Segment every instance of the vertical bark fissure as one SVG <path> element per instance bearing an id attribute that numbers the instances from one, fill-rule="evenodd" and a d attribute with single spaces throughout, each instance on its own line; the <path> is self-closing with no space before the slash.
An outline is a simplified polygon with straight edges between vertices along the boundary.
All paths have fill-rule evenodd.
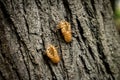
<path id="1" fill-rule="evenodd" d="M 13 28 L 11 28 L 12 32 L 15 32 L 17 39 L 18 45 L 19 43 L 20 47 L 24 47 L 24 50 L 26 51 L 27 49 L 27 52 L 24 53 L 26 53 L 27 55 L 28 51 L 28 50 L 26 44 L 25 45 L 24 41 L 22 41 L 17 31 L 16 27 L 14 27 L 14 24 L 11 20 L 12 25 L 13 23 Z M 24 58 L 23 59 L 24 63 L 28 74 L 30 80 L 31 80 L 30 71 L 27 66 L 26 62 L 25 62 Z M 20 51 L 22 56 L 23 58 L 24 57 L 23 53 L 22 54 L 21 48 Z M 25 57 L 30 57 L 29 53 L 28 56 Z M 21 46 L 22 45 L 24 46 Z M 19 73 L 18 74 L 19 76 Z"/>
<path id="2" fill-rule="evenodd" d="M 101 58 L 103 62 L 103 64 L 105 68 L 107 73 L 114 79 L 115 79 L 111 70 L 110 65 L 108 62 L 108 61 L 107 57 L 111 57 L 110 56 L 106 56 L 105 53 L 107 52 L 104 52 L 104 50 L 105 48 L 103 43 L 102 42 L 103 42 L 101 38 L 100 39 L 100 34 L 102 34 L 102 36 L 105 35 L 105 37 L 103 38 L 108 39 L 106 38 L 106 34 L 103 34 L 101 33 L 100 29 L 100 27 L 98 31 L 99 31 L 98 35 L 99 33 L 98 38 L 99 36 L 99 41 L 97 41 L 101 43 L 98 44 L 102 47 L 98 48 L 102 51 L 100 55 L 103 56 Z M 104 27 L 104 33 L 105 31 L 105 27 L 107 26 L 104 26 L 108 23 L 104 23 L 106 22 L 105 20 L 105 18 L 106 20 L 108 15 L 105 16 L 106 12 L 104 15 L 103 11 L 100 11 L 100 15 L 101 15 L 103 22 L 103 27 L 104 25 L 103 29 Z M 108 33 L 107 30 L 106 33 Z M 109 54 L 111 53 L 106 53 Z M 103 7 L 103 9 L 104 9 L 104 8 Z M 106 9 L 105 8 L 105 10 L 106 10 Z M 107 44 L 107 43 L 106 42 L 106 44 Z"/>
<path id="3" fill-rule="evenodd" d="M 5 38 L 2 36 L 4 34 L 5 36 L 3 28 L 2 29 L 0 28 L 0 54 L 1 54 L 1 57 L 0 58 L 2 59 L 3 58 L 5 60 L 6 59 L 7 62 L 7 59 L 3 50 L 4 49 L 3 44 L 5 46 L 5 43 L 3 43 L 3 40 L 5 40 Z M 1 71 L 2 68 L 1 68 L 1 66 L 3 66 L 2 60 L 0 62 L 2 64 L 0 65 L 0 74 L 3 79 L 6 80 L 6 77 L 3 72 Z M 2 25 L 0 24 L 1 27 Z M 1 58 L 1 57 L 3 57 Z M 4 63 L 4 64 L 6 64 Z M 4 65 L 4 66 L 6 66 Z"/>
<path id="4" fill-rule="evenodd" d="M 20 50 L 22 57 L 23 60 L 28 74 L 28 79 L 31 80 L 30 71 L 28 67 L 28 65 L 24 58 L 24 55 L 21 53 L 23 53 L 21 49 Z M 20 47 L 22 47 L 21 44 Z"/>
<path id="5" fill-rule="evenodd" d="M 100 55 L 100 59 L 102 60 L 104 67 L 107 73 L 111 76 L 113 80 L 115 79 L 110 68 L 110 66 L 108 62 L 107 63 L 107 59 L 105 55 L 103 49 L 104 51 L 104 47 L 102 41 L 99 36 L 100 33 L 98 33 L 98 38 L 97 49 Z M 98 31 L 99 31 L 99 30 L 98 29 Z"/>
<path id="6" fill-rule="evenodd" d="M 88 69 L 85 61 L 83 57 L 81 56 L 79 56 L 82 62 L 82 63 L 84 66 L 86 73 L 90 74 L 89 73 L 89 69 Z"/>
<path id="7" fill-rule="evenodd" d="M 107 62 L 106 61 L 106 56 L 105 56 L 102 48 L 105 46 L 102 46 L 102 43 L 97 43 L 97 47 L 99 47 L 97 49 L 100 55 L 100 59 L 102 60 L 104 67 L 107 73 L 111 76 L 113 80 L 115 79 L 110 69 L 109 63 Z"/>
<path id="8" fill-rule="evenodd" d="M 67 21 L 71 21 L 72 23 L 72 14 L 71 9 L 70 9 L 68 0 L 62 0 L 63 2 L 63 4 L 67 14 L 66 13 L 67 19 Z"/>
<path id="9" fill-rule="evenodd" d="M 108 74 L 110 74 L 113 79 L 114 79 L 114 77 L 110 69 L 108 61 L 107 63 L 106 60 L 107 59 L 105 55 L 104 56 L 104 52 L 101 53 L 101 57 L 102 59 L 101 60 L 103 61 L 103 65 L 104 65 L 106 70 Z M 89 16 L 93 17 L 92 15 L 92 11 L 91 13 L 92 10 L 88 10 L 91 8 L 86 5 L 88 5 L 85 1 L 84 3 L 84 7 L 87 12 Z M 101 48 L 103 47 L 104 48 L 104 46 L 101 46 Z M 98 32 L 100 30 L 99 28 Z M 103 42 L 99 43 L 102 44 L 102 43 Z M 94 6 L 92 7 L 94 8 Z M 93 32 L 92 30 L 91 32 Z M 96 33 L 95 35 L 97 35 Z M 104 49 L 102 49 L 100 49 L 102 50 Z M 94 10 L 95 10 L 96 9 L 94 9 Z M 91 21 L 91 20 L 90 19 L 90 21 Z M 95 30 L 95 32 L 96 32 L 96 31 Z M 98 42 L 99 42 L 99 41 L 98 40 Z M 99 46 L 99 45 L 98 44 L 98 46 Z"/>
<path id="10" fill-rule="evenodd" d="M 24 14 L 26 14 L 25 5 L 25 0 L 22 0 L 23 8 Z M 28 28 L 28 30 L 29 30 L 29 29 Z"/>
<path id="11" fill-rule="evenodd" d="M 0 72 L 0 79 L 2 80 L 6 80 L 1 71 Z"/>
<path id="12" fill-rule="evenodd" d="M 94 0 L 90 0 L 91 4 L 95 14 L 96 14 L 96 9 L 94 4 L 95 4 Z"/>
<path id="13" fill-rule="evenodd" d="M 44 11 L 41 6 L 41 2 L 39 0 L 35 0 L 35 2 L 38 8 L 38 11 L 40 8 L 40 11 L 44 12 L 42 11 Z"/>
<path id="14" fill-rule="evenodd" d="M 83 35 L 84 34 L 83 29 L 81 26 L 80 22 L 77 17 L 76 20 L 79 32 L 81 36 L 83 42 L 85 43 L 86 39 Z"/>
<path id="15" fill-rule="evenodd" d="M 11 27 L 10 27 L 13 33 L 14 31 L 17 38 L 19 45 L 21 45 L 22 44 L 24 48 L 24 49 L 26 52 L 24 53 L 29 53 L 29 51 L 26 44 L 25 44 L 23 40 L 21 40 L 21 38 L 18 33 L 16 28 L 12 20 L 11 20 L 9 15 L 5 8 L 4 9 L 3 11 L 6 11 L 4 13 L 6 18 L 6 14 L 7 16 L 7 20 L 9 21 L 7 21 L 10 26 L 11 24 Z M 30 70 L 28 68 L 26 63 L 24 59 L 23 58 L 24 61 L 24 63 L 26 67 L 26 69 L 28 73 L 29 79 L 31 79 L 30 72 Z M 28 54 L 29 59 L 30 57 L 31 62 L 35 63 L 34 62 L 32 58 L 34 57 L 34 56 L 30 54 Z M 14 69 L 16 73 L 20 80 L 21 77 L 18 75 L 20 75 L 18 71 L 15 69 Z M 21 52 L 22 58 L 23 56 L 23 54 Z"/>
<path id="16" fill-rule="evenodd" d="M 52 68 L 49 62 L 47 62 L 47 64 L 50 70 L 52 77 L 53 80 L 56 80 L 57 78 L 53 70 L 52 69 Z M 54 65 L 55 65 L 55 64 L 54 63 Z"/>
<path id="17" fill-rule="evenodd" d="M 15 26 L 14 26 L 14 24 L 12 20 L 10 20 L 10 23 L 12 23 L 13 24 L 13 27 L 11 28 L 12 32 L 15 32 L 15 35 L 16 35 L 17 41 L 19 43 L 20 46 L 22 43 L 23 46 L 25 51 L 27 51 L 26 54 L 29 52 L 28 49 L 25 43 L 24 43 L 24 41 L 21 40 L 21 37 L 19 35 Z M 31 80 L 30 72 L 25 61 L 24 58 L 23 59 L 25 66 L 28 73 L 29 79 Z M 22 52 L 21 52 L 22 57 L 23 57 L 23 55 Z M 28 54 L 29 57 L 31 56 Z M 19 73 L 18 73 L 19 76 Z M 10 18 L 9 18 L 10 19 Z M 31 59 L 31 58 L 30 58 Z M 32 61 L 32 60 L 31 60 Z"/>
<path id="18" fill-rule="evenodd" d="M 45 49 L 45 44 L 44 37 L 45 39 L 44 35 L 44 31 L 43 27 L 40 27 L 42 32 L 41 31 L 42 35 L 39 37 L 41 37 L 44 50 L 43 48 L 44 51 Z M 35 0 L 35 2 L 39 11 L 39 9 L 42 10 L 39 4 L 41 4 L 39 0 Z"/>
<path id="19" fill-rule="evenodd" d="M 95 59 L 94 52 L 93 52 L 91 47 L 90 46 L 89 44 L 88 46 L 88 50 L 91 55 L 91 56 L 93 59 L 94 61 Z"/>
<path id="20" fill-rule="evenodd" d="M 85 44 L 86 44 L 85 40 L 86 42 L 86 39 L 83 35 L 84 33 L 79 20 L 76 18 L 77 23 L 78 25 L 79 33 L 81 34 L 82 40 L 84 43 Z M 95 59 L 95 58 L 93 54 L 94 54 L 92 51 L 90 46 L 88 44 L 88 51 L 90 52 L 91 56 L 93 59 L 94 61 Z"/>
<path id="21" fill-rule="evenodd" d="M 7 54 L 4 55 L 3 53 L 3 56 L 4 56 L 5 60 L 7 60 L 9 65 L 11 66 L 8 66 L 8 69 L 9 69 L 9 67 L 12 67 L 11 69 L 15 72 L 16 75 L 17 75 L 16 77 L 19 79 L 21 79 L 21 77 L 19 75 L 18 71 L 13 66 L 14 64 L 11 58 L 12 58 L 11 55 L 9 55 L 12 52 L 9 50 L 10 49 L 10 46 L 9 46 L 9 41 L 7 40 L 7 37 L 5 37 L 6 35 L 8 35 L 8 34 L 5 34 L 5 30 L 3 29 L 2 31 L 4 31 L 4 38 L 1 39 L 5 41 L 2 42 L 2 45 L 3 43 L 6 44 L 6 47 L 7 47 L 6 49 L 8 50 L 4 50 L 5 48 L 2 47 L 3 50 L 8 52 L 6 52 Z M 11 25 L 11 23 L 9 21 L 10 21 L 10 17 L 3 3 L 0 1 L 1 6 L 0 6 L 3 13 L 4 18 L 7 19 L 5 20 L 8 24 Z M 4 28 L 5 27 L 4 24 L 2 28 Z M 7 42 L 7 43 L 4 43 Z M 3 37 L 3 35 L 2 36 Z M 2 25 L 1 25 L 2 26 Z M 0 28 L 1 29 L 1 28 Z M 6 41 L 7 40 L 7 41 Z M 2 53 L 1 53 L 2 54 Z M 13 75 L 14 75 L 14 74 Z"/>
<path id="22" fill-rule="evenodd" d="M 99 30 L 101 29 L 98 27 L 97 28 L 97 41 L 98 39 L 97 43 L 97 47 L 96 45 L 98 53 L 100 54 L 100 58 L 102 61 L 105 69 L 108 74 L 110 74 L 110 76 L 111 76 L 113 80 L 115 79 L 113 75 L 111 70 L 110 69 L 109 63 L 105 61 L 107 60 L 107 59 L 105 55 L 104 54 L 104 50 L 103 52 L 104 45 L 103 47 L 102 41 L 100 37 L 100 33 L 101 34 Z M 99 22 L 98 23 L 99 25 Z"/>
<path id="23" fill-rule="evenodd" d="M 23 17 L 25 21 L 25 24 L 27 29 L 28 35 L 29 33 L 30 35 L 28 23 L 24 15 Z M 28 36 L 29 41 L 30 40 L 29 35 Z"/>
<path id="24" fill-rule="evenodd" d="M 6 73 L 3 73 L 4 71 L 3 72 L 0 71 L 1 75 L 3 76 L 4 80 L 8 80 L 7 78 L 8 78 L 8 75 L 9 75 L 9 77 L 11 77 L 11 79 L 13 79 L 13 75 L 16 75 L 16 78 L 20 80 L 22 78 L 20 77 L 18 72 L 17 69 L 15 69 L 16 66 L 14 65 L 14 63 L 12 62 L 12 60 L 10 60 L 11 57 L 9 57 L 5 55 L 6 53 L 3 52 L 3 50 L 1 50 L 1 54 L 3 57 L 4 58 L 5 62 L 0 65 L 4 66 L 5 68 L 4 69 L 5 69 Z M 9 73 L 6 77 L 6 73 Z M 3 47 L 0 47 L 0 48 L 5 49 Z M 12 74 L 14 72 L 14 74 Z M 13 65 L 14 65 L 14 68 Z M 14 71 L 12 72 L 12 71 Z M 10 73 L 12 73 L 10 74 Z M 3 65 L 4 64 L 4 65 Z M 10 71 L 9 71 L 10 70 Z M 11 74 L 12 74 L 12 75 Z M 3 76 L 4 75 L 4 76 Z"/>
<path id="25" fill-rule="evenodd" d="M 82 1 L 82 4 L 86 13 L 87 13 L 89 17 L 94 18 L 94 13 L 92 7 L 91 9 L 92 5 L 91 7 L 90 4 L 89 0 L 84 0 L 86 1 Z"/>
<path id="26" fill-rule="evenodd" d="M 86 57 L 88 57 L 87 53 L 88 55 L 88 50 L 90 54 L 89 58 L 90 57 L 92 57 L 93 61 L 95 58 L 93 57 L 95 56 L 91 54 L 93 54 L 92 50 L 89 51 L 89 45 L 87 49 L 87 46 L 84 46 L 87 45 L 86 42 L 86 37 L 84 37 L 83 33 L 84 35 L 84 31 L 82 27 L 81 26 L 80 22 L 76 17 L 76 21 L 78 25 L 78 29 L 82 39 L 82 41 L 84 45 L 83 45 L 81 46 L 85 48 L 82 49 L 85 51 L 86 55 Z M 85 61 L 83 57 L 81 55 L 80 58 L 85 68 L 86 73 L 88 73 L 89 75 L 90 71 L 88 68 L 88 66 L 87 66 Z M 91 64 L 90 61 L 89 63 Z"/>
<path id="27" fill-rule="evenodd" d="M 4 65 L 6 68 L 7 69 L 13 70 L 13 72 L 16 72 L 14 73 L 18 76 L 15 76 L 19 79 L 21 79 L 21 77 L 20 77 L 18 72 L 16 68 L 15 70 L 16 64 L 15 67 L 13 67 L 14 63 L 14 61 L 10 59 L 12 58 L 10 54 L 11 53 L 10 49 L 9 42 L 7 39 L 6 35 L 9 35 L 7 34 L 6 34 L 4 29 L 2 30 L 4 33 L 3 35 L 0 33 L 2 37 L 1 39 L 0 37 L 1 41 L 0 39 L 1 45 L 1 54 L 3 57 L 5 61 L 6 59 L 6 63 L 5 63 L 6 65 Z M 5 26 L 2 27 L 3 29 L 4 27 Z M 8 66 L 7 67 L 5 66 L 7 65 Z M 8 73 L 12 73 L 12 71 L 11 72 Z M 2 73 L 5 74 L 7 73 Z M 2 36 L 4 35 L 4 37 Z M 2 26 L 2 25 L 1 24 L 1 26 Z M 0 27 L 0 29 L 1 29 L 1 28 Z M 9 63 L 7 63 L 7 62 L 8 62 Z M 9 75 L 10 75 L 11 74 L 9 74 Z M 14 74 L 13 74 L 13 75 L 14 75 Z"/>

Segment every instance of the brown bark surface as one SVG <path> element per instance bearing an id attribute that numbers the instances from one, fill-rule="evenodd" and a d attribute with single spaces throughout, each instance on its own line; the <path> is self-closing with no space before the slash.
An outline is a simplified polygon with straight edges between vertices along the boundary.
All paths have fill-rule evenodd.
<path id="1" fill-rule="evenodd" d="M 113 20 L 113 14 L 110 1 L 108 0 L 0 0 L 0 80 L 119 80 L 120 78 L 120 38 L 116 30 Z M 71 24 L 72 30 L 72 43 L 67 43 L 65 42 L 62 35 L 59 30 L 55 32 L 56 26 L 61 20 L 66 20 Z M 58 47 L 58 52 L 60 56 L 61 60 L 58 64 L 53 64 L 47 56 L 45 56 L 45 50 L 49 43 Z"/>

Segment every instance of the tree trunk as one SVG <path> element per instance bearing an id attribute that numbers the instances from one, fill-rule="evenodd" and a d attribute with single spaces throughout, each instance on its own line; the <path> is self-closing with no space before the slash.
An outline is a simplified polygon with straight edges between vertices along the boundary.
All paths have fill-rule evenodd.
<path id="1" fill-rule="evenodd" d="M 110 0 L 0 0 L 0 57 L 0 80 L 120 80 L 120 42 L 120 38 L 117 32 L 112 18 L 113 14 L 111 6 Z M 55 31 L 57 24 L 62 20 L 66 20 L 71 24 L 72 34 L 72 40 L 70 43 L 66 43 L 60 31 L 59 30 Z M 49 43 L 58 47 L 58 53 L 60 56 L 61 61 L 57 64 L 53 64 L 51 60 L 45 55 L 45 51 Z"/>

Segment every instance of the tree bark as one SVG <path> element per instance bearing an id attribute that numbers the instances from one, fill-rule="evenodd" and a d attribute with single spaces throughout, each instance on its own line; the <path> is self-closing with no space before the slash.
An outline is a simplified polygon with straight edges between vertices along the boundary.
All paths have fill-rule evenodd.
<path id="1" fill-rule="evenodd" d="M 112 16 L 113 16 L 113 12 L 111 6 L 110 0 L 0 0 L 0 57 L 0 80 L 119 80 L 120 78 L 120 42 L 120 38 L 116 30 Z M 67 43 L 65 42 L 62 35 L 60 31 L 55 31 L 57 24 L 62 20 L 66 20 L 71 24 L 72 30 L 72 43 Z M 53 64 L 50 60 L 45 54 L 45 51 L 49 43 L 59 48 L 57 49 L 61 59 L 58 64 Z"/>

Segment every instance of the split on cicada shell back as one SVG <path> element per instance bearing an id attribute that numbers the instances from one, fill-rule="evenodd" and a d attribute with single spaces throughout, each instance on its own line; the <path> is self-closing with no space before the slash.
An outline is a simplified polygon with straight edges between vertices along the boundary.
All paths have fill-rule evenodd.
<path id="1" fill-rule="evenodd" d="M 46 54 L 50 60 L 54 63 L 58 63 L 60 61 L 60 57 L 59 56 L 56 48 L 54 47 L 56 46 L 52 46 L 54 45 L 49 44 L 46 50 Z"/>
<path id="2" fill-rule="evenodd" d="M 58 22 L 57 29 L 61 29 L 61 32 L 64 37 L 64 40 L 67 42 L 71 42 L 72 40 L 71 27 L 70 23 L 69 23 L 66 21 L 61 21 L 59 24 Z"/>

